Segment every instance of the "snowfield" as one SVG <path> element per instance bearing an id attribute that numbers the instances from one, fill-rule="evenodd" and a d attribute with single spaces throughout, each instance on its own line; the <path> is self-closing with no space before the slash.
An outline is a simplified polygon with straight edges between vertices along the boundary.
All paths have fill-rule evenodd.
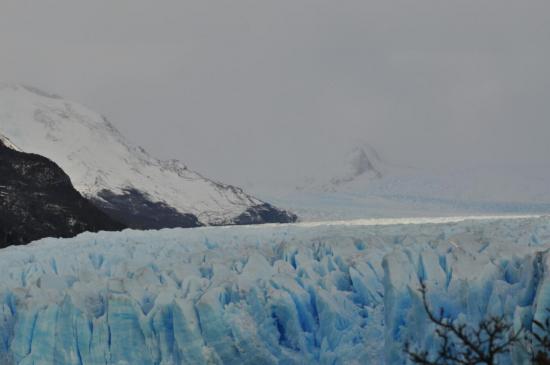
<path id="1" fill-rule="evenodd" d="M 326 158 L 319 158 L 323 165 L 310 170 L 311 175 L 299 181 L 290 177 L 278 177 L 280 180 L 257 181 L 248 184 L 247 190 L 267 201 L 295 212 L 304 221 L 369 218 L 433 216 L 515 214 L 550 214 L 550 164 L 517 164 L 510 161 L 504 165 L 492 164 L 476 165 L 477 161 L 471 161 L 470 166 L 458 166 L 450 161 L 439 167 L 422 167 L 422 161 L 417 161 L 418 166 L 406 166 L 395 164 L 381 156 L 375 148 L 363 142 L 349 145 L 350 150 L 347 154 L 335 152 Z M 304 166 L 303 173 L 308 174 L 309 166 Z"/>
<path id="2" fill-rule="evenodd" d="M 408 221 L 404 224 L 370 225 L 366 222 L 207 228 L 165 230 L 161 231 L 83 234 L 73 239 L 45 239 L 24 247 L 12 247 L 0 251 L 0 290 L 2 301 L 0 324 L 0 364 L 163 364 L 404 364 L 402 346 L 408 339 L 427 346 L 431 343 L 433 330 L 423 311 L 417 290 L 420 278 L 427 283 L 431 305 L 435 308 L 444 307 L 452 317 L 465 315 L 474 321 L 490 313 L 506 313 L 518 325 L 533 318 L 543 318 L 550 303 L 549 265 L 550 217 L 528 217 L 444 222 Z"/>

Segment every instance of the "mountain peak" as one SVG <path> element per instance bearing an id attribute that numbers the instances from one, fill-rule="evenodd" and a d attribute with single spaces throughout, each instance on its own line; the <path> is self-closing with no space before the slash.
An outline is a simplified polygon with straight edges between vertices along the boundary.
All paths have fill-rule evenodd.
<path id="1" fill-rule="evenodd" d="M 382 173 L 378 170 L 378 166 L 381 164 L 381 160 L 376 150 L 368 145 L 358 146 L 352 148 L 347 157 L 347 162 L 349 170 L 349 177 L 352 178 L 365 174 L 372 174 L 378 177 L 382 177 Z"/>
<path id="2" fill-rule="evenodd" d="M 217 183 L 189 169 L 179 161 L 160 161 L 132 144 L 103 116 L 79 104 L 32 87 L 17 85 L 4 85 L 0 90 L 0 130 L 11 140 L 10 145 L 15 145 L 27 152 L 42 155 L 56 162 L 70 177 L 76 189 L 105 210 L 117 210 L 121 215 L 133 214 L 140 224 L 133 228 L 159 228 L 158 215 L 168 216 L 178 227 L 181 221 L 209 225 L 236 224 L 243 221 L 243 214 L 248 214 L 252 223 L 283 222 L 277 218 L 287 213 L 270 206 L 267 210 L 265 203 L 232 186 Z M 156 220 L 151 227 L 144 223 L 149 219 Z M 132 228 L 132 222 L 117 218 Z M 289 221 L 295 219 L 288 213 Z"/>
<path id="3" fill-rule="evenodd" d="M 0 135 L 0 144 L 6 147 L 16 151 L 21 152 L 21 150 L 6 137 L 1 134 Z"/>
<path id="4" fill-rule="evenodd" d="M 4 83 L 0 83 L 0 90 L 23 91 L 42 97 L 53 99 L 62 99 L 62 97 L 56 94 L 51 93 L 35 87 L 23 84 L 15 83 L 8 83 L 2 82 Z"/>
<path id="5" fill-rule="evenodd" d="M 366 179 L 367 180 L 381 179 L 384 175 L 385 170 L 385 164 L 376 149 L 367 143 L 361 142 L 348 149 L 348 152 L 335 159 L 340 162 L 332 166 L 332 169 L 325 170 L 321 176 L 310 176 L 305 179 L 303 184 L 295 188 L 300 191 L 309 190 L 317 191 L 334 192 L 343 188 L 354 181 Z"/>
<path id="6" fill-rule="evenodd" d="M 367 178 L 376 179 L 382 178 L 382 165 L 383 163 L 377 151 L 371 146 L 367 144 L 363 144 L 352 147 L 351 149 L 347 154 L 344 164 L 344 170 L 334 176 L 330 180 L 330 185 L 334 188 L 353 181 L 362 176 L 366 176 Z"/>

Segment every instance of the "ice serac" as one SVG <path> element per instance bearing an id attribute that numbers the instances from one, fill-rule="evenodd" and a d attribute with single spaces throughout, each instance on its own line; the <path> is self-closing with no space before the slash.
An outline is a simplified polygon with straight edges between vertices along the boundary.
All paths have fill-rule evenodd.
<path id="1" fill-rule="evenodd" d="M 402 346 L 406 340 L 427 348 L 434 344 L 433 329 L 422 308 L 417 287 L 421 279 L 428 285 L 430 306 L 443 309 L 453 318 L 468 318 L 475 321 L 489 314 L 503 314 L 516 323 L 528 323 L 531 317 L 543 319 L 550 304 L 550 285 L 548 272 L 550 240 L 550 218 L 533 218 L 452 223 L 373 226 L 343 224 L 235 227 L 162 230 L 158 232 L 87 233 L 68 240 L 45 239 L 29 246 L 0 250 L 0 335 L 0 358 L 3 364 L 290 364 L 404 364 Z M 502 364 L 522 363 L 522 353 L 515 350 Z"/>
<path id="2" fill-rule="evenodd" d="M 102 116 L 81 105 L 33 88 L 17 85 L 0 85 L 0 130 L 16 145 L 25 151 L 40 154 L 56 162 L 70 177 L 76 189 L 108 214 L 133 228 L 154 228 L 193 227 L 203 225 L 224 225 L 275 222 L 292 222 L 297 219 L 295 215 L 268 204 L 247 194 L 238 188 L 213 181 L 189 169 L 180 161 L 161 161 L 154 158 L 141 148 L 132 146 L 113 125 Z"/>

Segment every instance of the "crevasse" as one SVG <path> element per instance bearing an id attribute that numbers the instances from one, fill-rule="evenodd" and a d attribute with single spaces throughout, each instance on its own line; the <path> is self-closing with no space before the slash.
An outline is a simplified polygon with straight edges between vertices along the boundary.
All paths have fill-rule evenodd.
<path id="1" fill-rule="evenodd" d="M 433 330 L 423 311 L 417 290 L 420 280 L 427 282 L 432 308 L 442 307 L 452 317 L 464 316 L 473 322 L 489 314 L 506 313 L 516 324 L 544 316 L 550 304 L 546 250 L 550 247 L 550 218 L 532 218 L 436 224 L 373 226 L 352 225 L 280 226 L 180 229 L 159 231 L 86 234 L 68 240 L 46 239 L 25 247 L 13 247 L 0 251 L 0 335 L 0 364 L 127 364 L 131 365 L 214 364 L 404 364 L 403 343 L 408 340 L 428 347 L 434 340 Z"/>

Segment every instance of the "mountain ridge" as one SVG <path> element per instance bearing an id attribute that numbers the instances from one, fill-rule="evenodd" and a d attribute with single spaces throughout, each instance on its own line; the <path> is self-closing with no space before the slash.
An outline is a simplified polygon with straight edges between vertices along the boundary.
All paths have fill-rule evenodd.
<path id="1" fill-rule="evenodd" d="M 325 176 L 307 176 L 304 181 L 296 186 L 296 191 L 336 192 L 344 188 L 349 184 L 360 178 L 368 180 L 378 180 L 384 177 L 389 167 L 382 159 L 376 149 L 363 141 L 363 143 L 352 146 L 343 159 L 341 164 L 336 167 L 333 171 L 327 171 Z"/>
<path id="2" fill-rule="evenodd" d="M 0 248 L 13 244 L 24 244 L 46 237 L 71 237 L 86 231 L 96 232 L 102 230 L 120 230 L 126 227 L 110 218 L 84 198 L 73 187 L 69 178 L 58 165 L 43 156 L 23 152 L 14 147 L 7 138 L 0 135 Z"/>
<path id="3" fill-rule="evenodd" d="M 119 212 L 118 219 L 123 218 L 123 222 L 132 228 L 149 229 L 164 228 L 157 218 L 162 215 L 174 218 L 166 227 L 190 227 L 202 225 L 225 225 L 249 223 L 284 223 L 296 221 L 297 217 L 293 214 L 275 207 L 246 193 L 240 188 L 217 182 L 191 170 L 183 163 L 176 160 L 162 161 L 151 156 L 143 148 L 131 145 L 107 118 L 81 105 L 37 89 L 18 85 L 4 85 L 0 90 L 0 129 L 16 145 L 26 151 L 40 154 L 56 162 L 71 178 L 76 189 L 107 213 Z M 144 217 L 151 218 L 149 225 Z M 181 224 L 173 224 L 179 220 Z"/>

